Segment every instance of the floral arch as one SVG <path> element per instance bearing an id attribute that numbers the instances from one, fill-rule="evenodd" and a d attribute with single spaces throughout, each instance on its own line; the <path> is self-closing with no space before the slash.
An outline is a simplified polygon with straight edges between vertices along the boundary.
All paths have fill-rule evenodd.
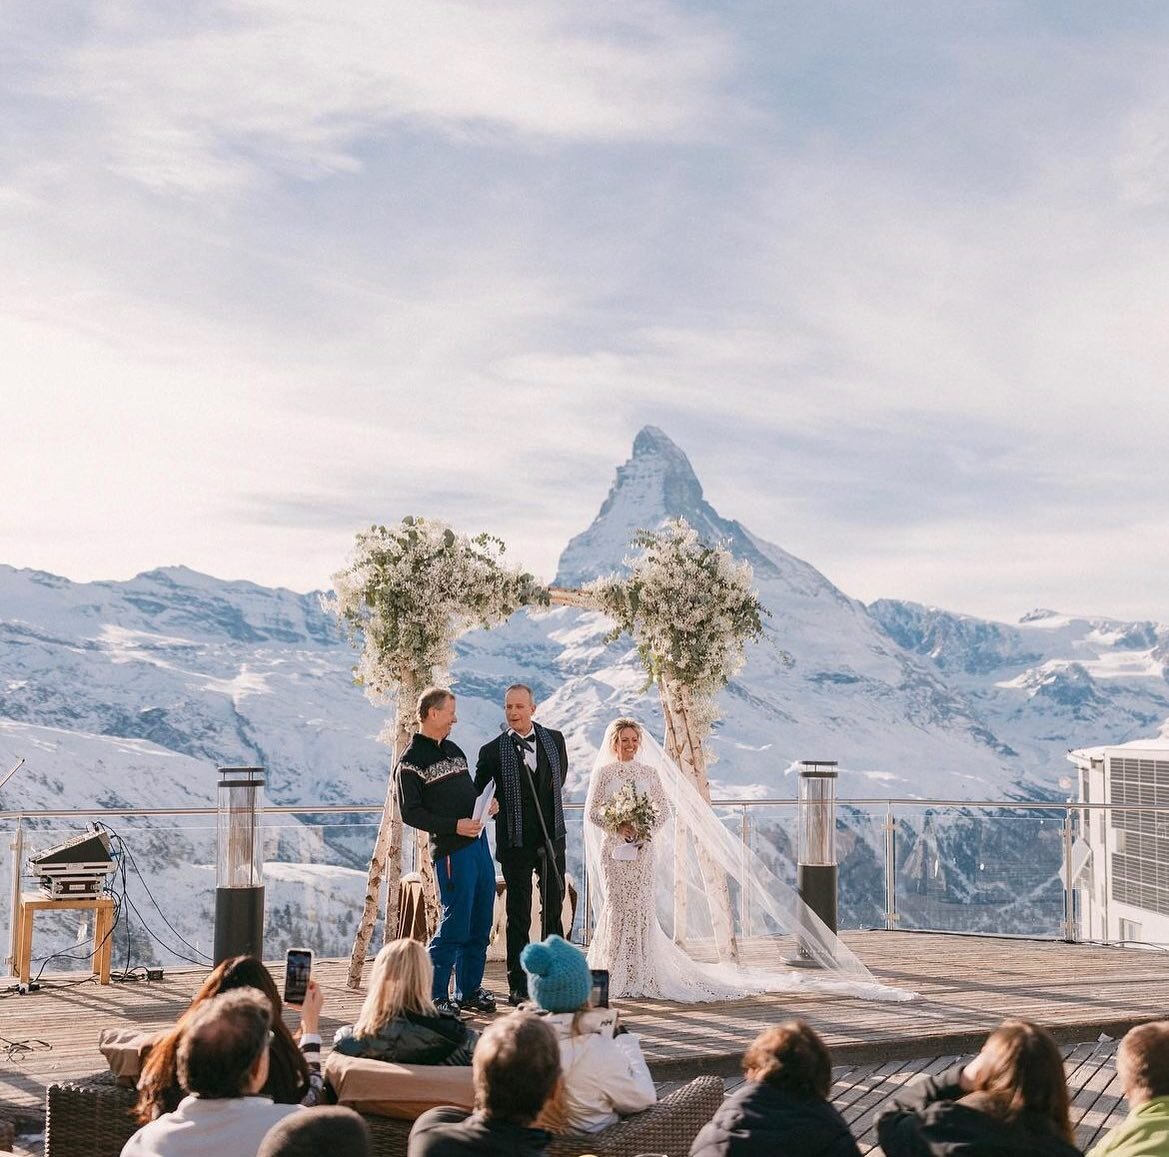
<path id="1" fill-rule="evenodd" d="M 640 533 L 633 540 L 628 576 L 607 576 L 579 589 L 544 588 L 530 574 L 503 565 L 504 542 L 488 534 L 466 537 L 431 519 L 408 517 L 395 527 L 375 526 L 359 533 L 349 565 L 333 576 L 334 593 L 327 602 L 361 652 L 354 676 L 372 702 L 394 706 L 380 738 L 392 747 L 394 767 L 412 737 L 412 709 L 422 688 L 447 680 L 456 637 L 468 630 L 496 626 L 522 607 L 564 605 L 605 612 L 614 622 L 611 638 L 631 634 L 650 682 L 658 686 L 667 730 L 665 747 L 709 804 L 707 736 L 716 717 L 715 696 L 741 666 L 747 642 L 761 635 L 764 611 L 754 591 L 751 565 L 736 561 L 725 546 L 706 544 L 683 519 Z M 392 774 L 368 874 L 365 900 L 352 951 L 348 979 L 351 989 L 359 986 L 383 884 L 387 885 L 385 930 L 397 927 L 403 831 Z M 698 856 L 713 900 L 711 916 L 721 956 L 738 960 L 727 882 L 698 846 Z M 423 892 L 431 928 L 438 919 L 437 890 L 427 857 L 422 854 Z M 425 833 L 417 833 L 418 845 L 425 851 Z M 685 892 L 679 889 L 675 904 L 685 904 Z"/>

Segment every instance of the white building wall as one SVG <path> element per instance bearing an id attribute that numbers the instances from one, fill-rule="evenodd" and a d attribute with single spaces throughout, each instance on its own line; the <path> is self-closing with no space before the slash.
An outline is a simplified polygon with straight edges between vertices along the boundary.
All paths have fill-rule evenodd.
<path id="1" fill-rule="evenodd" d="M 1136 811 L 1137 806 L 1169 808 L 1169 746 L 1126 745 L 1073 751 L 1068 757 L 1078 768 L 1078 802 L 1108 806 L 1080 811 L 1080 833 L 1090 849 L 1089 862 L 1077 881 L 1081 934 L 1085 939 L 1163 945 L 1169 948 L 1169 812 Z"/>

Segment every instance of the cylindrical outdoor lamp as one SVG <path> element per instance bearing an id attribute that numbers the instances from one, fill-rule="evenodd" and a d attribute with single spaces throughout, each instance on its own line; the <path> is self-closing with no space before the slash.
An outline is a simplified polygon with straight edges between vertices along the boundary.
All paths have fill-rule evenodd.
<path id="1" fill-rule="evenodd" d="M 216 964 L 233 956 L 246 954 L 262 959 L 264 908 L 263 864 L 258 824 L 263 805 L 264 769 L 257 767 L 220 767 L 218 789 L 218 824 L 214 960 Z"/>
<path id="2" fill-rule="evenodd" d="M 799 762 L 797 815 L 797 890 L 805 905 L 814 912 L 833 934 L 837 932 L 837 898 L 838 872 L 836 856 L 835 826 L 837 766 L 836 761 L 803 760 Z M 800 960 L 808 966 L 817 965 L 802 937 L 798 946 Z"/>

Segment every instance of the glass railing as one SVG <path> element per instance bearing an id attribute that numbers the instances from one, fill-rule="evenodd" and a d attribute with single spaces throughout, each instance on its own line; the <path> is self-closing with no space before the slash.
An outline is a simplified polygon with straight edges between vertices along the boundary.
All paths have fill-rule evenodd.
<path id="1" fill-rule="evenodd" d="M 1121 935 L 1100 919 L 1089 928 L 1080 909 L 1107 884 L 1104 844 L 1091 855 L 1080 829 L 1090 811 L 1114 812 L 1106 805 L 964 801 L 858 799 L 837 801 L 838 925 L 841 930 L 873 928 L 919 930 L 1075 940 L 1089 932 L 1098 940 L 1140 941 L 1142 924 L 1123 903 L 1112 904 Z M 20 891 L 34 891 L 37 883 L 28 873 L 28 856 L 57 844 L 98 822 L 110 832 L 118 867 L 110 885 L 121 915 L 114 933 L 114 969 L 209 962 L 211 956 L 215 902 L 215 809 L 119 810 L 0 813 L 0 958 L 10 957 L 15 907 Z M 370 807 L 266 808 L 261 831 L 265 869 L 265 954 L 278 957 L 289 945 L 309 945 L 323 957 L 347 957 L 353 942 L 381 809 Z M 795 881 L 798 857 L 795 800 L 715 800 L 713 806 L 724 826 L 782 880 Z M 35 927 L 34 970 L 77 971 L 88 955 L 91 912 L 39 914 Z M 573 938 L 587 943 L 591 927 L 579 804 L 570 805 L 567 863 L 579 895 Z M 1169 824 L 1169 809 L 1125 807 L 1126 816 L 1144 811 Z M 405 868 L 414 864 L 414 842 L 407 828 Z M 384 936 L 379 922 L 371 942 L 376 947 Z M 1064 886 L 1072 863 L 1071 887 Z"/>

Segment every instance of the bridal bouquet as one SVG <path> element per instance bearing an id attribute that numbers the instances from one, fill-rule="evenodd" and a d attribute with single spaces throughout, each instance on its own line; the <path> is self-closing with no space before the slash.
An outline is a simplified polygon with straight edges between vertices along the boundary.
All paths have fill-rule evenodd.
<path id="1" fill-rule="evenodd" d="M 602 810 L 602 815 L 606 828 L 615 834 L 624 826 L 628 825 L 635 833 L 633 840 L 628 841 L 628 849 L 618 847 L 613 853 L 615 859 L 636 859 L 637 847 L 648 838 L 660 819 L 659 807 L 644 793 L 639 793 L 633 781 L 628 781 L 607 801 Z"/>

